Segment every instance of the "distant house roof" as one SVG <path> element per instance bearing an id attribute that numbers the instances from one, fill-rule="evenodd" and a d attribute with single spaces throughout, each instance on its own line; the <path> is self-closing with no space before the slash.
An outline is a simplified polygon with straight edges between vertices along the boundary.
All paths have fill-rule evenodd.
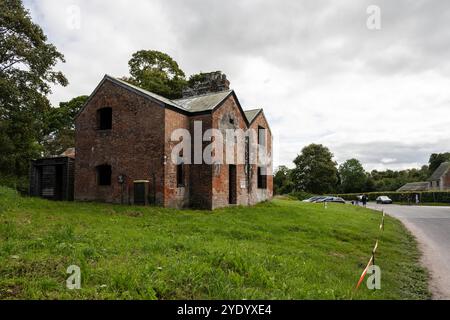
<path id="1" fill-rule="evenodd" d="M 75 156 L 75 148 L 71 147 L 73 148 L 69 148 L 65 150 L 62 154 L 59 155 L 62 157 L 66 157 L 73 158 L 74 160 Z"/>
<path id="2" fill-rule="evenodd" d="M 440 179 L 450 168 L 450 162 L 442 162 L 439 167 L 436 169 L 428 180 L 429 181 L 433 181 L 440 180 Z"/>
<path id="3" fill-rule="evenodd" d="M 413 183 L 408 183 L 403 186 L 397 190 L 397 192 L 412 191 L 423 191 L 428 190 L 429 184 L 429 182 L 411 182 Z"/>
<path id="4" fill-rule="evenodd" d="M 251 123 L 262 110 L 263 109 L 251 109 L 253 110 L 248 110 L 244 111 L 246 117 L 249 123 Z"/>
<path id="5" fill-rule="evenodd" d="M 173 100 L 177 105 L 190 112 L 198 112 L 212 110 L 217 106 L 233 92 L 232 90 L 224 90 L 226 91 L 215 92 L 179 99 Z"/>

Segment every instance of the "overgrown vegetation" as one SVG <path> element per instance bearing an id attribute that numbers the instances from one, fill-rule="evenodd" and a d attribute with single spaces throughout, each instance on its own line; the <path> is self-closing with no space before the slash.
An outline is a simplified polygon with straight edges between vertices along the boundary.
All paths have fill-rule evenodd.
<path id="1" fill-rule="evenodd" d="M 413 182 L 426 181 L 440 164 L 446 161 L 450 161 L 450 153 L 431 154 L 428 165 L 424 165 L 419 169 L 415 168 L 397 171 L 393 170 L 387 170 L 383 171 L 373 170 L 367 173 L 358 159 L 351 159 L 347 160 L 338 167 L 336 163 L 332 161 L 333 155 L 328 148 L 322 145 L 311 144 L 302 149 L 301 153 L 294 161 L 295 166 L 292 170 L 285 166 L 280 166 L 274 174 L 274 190 L 275 194 L 289 194 L 302 191 L 316 194 L 339 193 L 357 193 L 378 192 L 395 191 L 407 183 Z"/>
<path id="2" fill-rule="evenodd" d="M 379 234 L 380 213 L 358 207 L 331 203 L 326 210 L 322 205 L 301 203 L 297 201 L 277 200 L 252 207 L 237 207 L 214 211 L 176 210 L 147 207 L 137 207 L 90 203 L 52 202 L 40 199 L 19 197 L 14 191 L 0 187 L 0 299 L 264 299 L 425 299 L 429 297 L 424 270 L 418 264 L 419 256 L 412 237 L 396 219 L 386 219 L 386 229 L 380 239 L 377 262 L 382 271 L 382 290 L 370 291 L 364 286 L 355 292 L 355 285 L 370 256 L 373 245 Z M 67 267 L 74 264 L 81 268 L 82 276 L 81 290 L 68 290 L 65 286 Z"/>
<path id="3" fill-rule="evenodd" d="M 56 63 L 64 62 L 64 56 L 48 41 L 42 29 L 32 21 L 29 13 L 24 7 L 21 0 L 0 1 L 0 182 L 7 183 L 11 186 L 18 186 L 28 174 L 29 160 L 40 155 L 43 150 L 42 142 L 48 133 L 48 115 L 51 110 L 51 105 L 47 98 L 53 85 L 67 85 L 68 81 L 62 73 L 55 70 Z"/>

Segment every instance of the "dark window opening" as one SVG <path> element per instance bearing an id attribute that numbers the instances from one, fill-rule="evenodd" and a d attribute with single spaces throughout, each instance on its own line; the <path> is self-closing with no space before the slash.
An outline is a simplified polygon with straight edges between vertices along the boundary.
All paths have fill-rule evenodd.
<path id="1" fill-rule="evenodd" d="M 265 146 L 266 142 L 266 129 L 260 126 L 258 126 L 258 144 L 264 146 Z"/>
<path id="2" fill-rule="evenodd" d="M 184 187 L 184 166 L 183 164 L 179 164 L 178 166 L 177 164 L 177 187 Z"/>
<path id="3" fill-rule="evenodd" d="M 108 130 L 112 129 L 112 108 L 106 107 L 108 108 L 103 108 L 98 110 L 97 113 L 97 126 L 99 130 Z"/>
<path id="4" fill-rule="evenodd" d="M 249 136 L 246 136 L 245 139 L 245 170 L 247 182 L 247 186 L 248 185 L 250 178 L 250 145 Z"/>
<path id="5" fill-rule="evenodd" d="M 237 174 L 236 165 L 229 165 L 229 204 L 237 204 Z"/>
<path id="6" fill-rule="evenodd" d="M 106 186 L 111 185 L 111 166 L 109 165 L 99 165 L 101 166 L 97 166 L 97 177 L 98 185 L 102 186 Z"/>
<path id="7" fill-rule="evenodd" d="M 264 175 L 263 172 L 264 169 L 262 167 L 258 167 L 257 170 L 257 185 L 258 189 L 266 189 L 267 187 L 267 175 Z"/>
<path id="8" fill-rule="evenodd" d="M 235 122 L 233 118 L 230 118 L 229 121 L 230 124 L 234 125 Z"/>

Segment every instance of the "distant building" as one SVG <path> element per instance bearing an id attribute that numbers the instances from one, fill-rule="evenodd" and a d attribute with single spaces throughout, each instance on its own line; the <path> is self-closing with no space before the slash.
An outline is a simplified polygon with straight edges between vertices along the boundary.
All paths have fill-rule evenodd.
<path id="1" fill-rule="evenodd" d="M 429 189 L 429 182 L 425 182 L 416 182 L 408 183 L 403 186 L 396 191 L 398 192 L 406 192 L 421 191 L 425 191 Z"/>
<path id="2" fill-rule="evenodd" d="M 450 189 L 450 162 L 444 162 L 440 164 L 440 165 L 434 172 L 429 179 L 429 189 L 434 190 L 441 190 L 441 191 Z"/>
<path id="3" fill-rule="evenodd" d="M 408 183 L 403 186 L 396 191 L 398 192 L 403 192 L 426 191 L 441 191 L 450 190 L 450 162 L 443 162 L 433 173 L 427 181 L 423 182 L 416 182 Z"/>

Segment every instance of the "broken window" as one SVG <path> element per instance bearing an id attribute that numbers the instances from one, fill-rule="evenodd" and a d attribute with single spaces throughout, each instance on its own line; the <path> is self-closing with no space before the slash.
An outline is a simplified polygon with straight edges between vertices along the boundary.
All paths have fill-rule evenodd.
<path id="1" fill-rule="evenodd" d="M 257 185 L 258 189 L 266 189 L 267 187 L 267 175 L 264 174 L 266 169 L 262 167 L 258 167 L 257 170 Z"/>
<path id="2" fill-rule="evenodd" d="M 184 165 L 182 164 L 180 164 L 176 166 L 177 172 L 177 187 L 184 187 Z"/>
<path id="3" fill-rule="evenodd" d="M 112 108 L 108 107 L 100 109 L 97 112 L 97 128 L 100 130 L 108 130 L 112 129 Z"/>
<path id="4" fill-rule="evenodd" d="M 102 186 L 106 186 L 111 185 L 111 174 L 112 174 L 110 165 L 100 165 L 96 167 L 97 171 L 97 177 L 98 185 Z"/>

